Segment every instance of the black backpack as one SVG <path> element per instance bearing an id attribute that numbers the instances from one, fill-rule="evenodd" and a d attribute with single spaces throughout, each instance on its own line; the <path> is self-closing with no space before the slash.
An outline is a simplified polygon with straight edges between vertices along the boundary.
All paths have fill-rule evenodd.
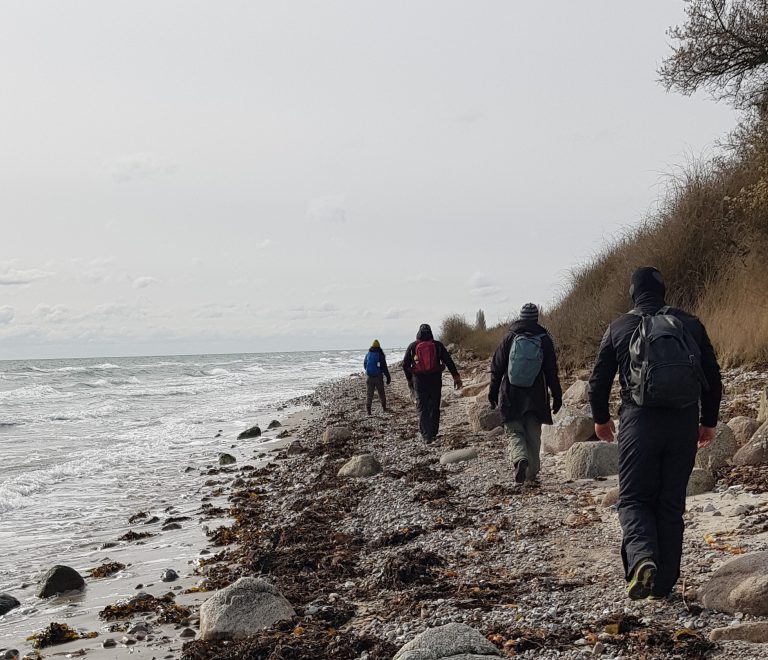
<path id="1" fill-rule="evenodd" d="M 632 397 L 636 404 L 643 407 L 657 407 L 677 409 L 697 405 L 700 399 L 702 388 L 707 386 L 701 365 L 701 353 L 698 345 L 679 318 L 669 313 L 671 307 L 665 306 L 654 315 L 644 314 L 638 310 L 633 310 L 629 313 L 642 317 L 640 323 L 631 336 L 629 347 L 630 365 L 629 383 Z"/>

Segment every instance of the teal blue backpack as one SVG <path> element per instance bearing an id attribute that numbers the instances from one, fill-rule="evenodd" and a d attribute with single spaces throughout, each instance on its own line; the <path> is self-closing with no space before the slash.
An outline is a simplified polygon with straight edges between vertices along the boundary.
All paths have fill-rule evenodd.
<path id="1" fill-rule="evenodd" d="M 517 334 L 514 339 L 510 348 L 507 375 L 509 384 L 518 387 L 532 387 L 543 365 L 543 355 L 542 340 L 545 335 Z"/>

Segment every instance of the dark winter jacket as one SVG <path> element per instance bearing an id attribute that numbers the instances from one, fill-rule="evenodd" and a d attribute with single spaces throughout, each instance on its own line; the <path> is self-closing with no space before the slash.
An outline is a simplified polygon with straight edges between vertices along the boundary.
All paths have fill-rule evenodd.
<path id="1" fill-rule="evenodd" d="M 417 341 L 411 343 L 406 350 L 402 363 L 402 367 L 410 388 L 418 384 L 420 380 L 427 381 L 427 380 L 440 382 L 442 372 L 447 368 L 454 378 L 459 378 L 459 372 L 450 354 L 441 342 L 434 340 L 433 334 L 428 325 L 423 325 L 417 334 Z M 413 373 L 415 351 L 416 345 L 419 341 L 425 341 L 430 340 L 435 341 L 437 352 L 437 357 L 440 364 L 440 372 L 433 374 L 417 374 Z"/>
<path id="2" fill-rule="evenodd" d="M 562 404 L 562 390 L 559 378 L 554 342 L 546 329 L 537 323 L 517 321 L 512 325 L 508 334 L 496 349 L 491 362 L 491 381 L 489 393 L 489 401 L 498 402 L 502 418 L 506 422 L 522 418 L 525 413 L 534 412 L 542 424 L 552 424 L 552 415 L 550 405 L 550 392 L 556 409 Z M 542 335 L 543 362 L 542 368 L 533 385 L 527 388 L 510 385 L 507 378 L 508 361 L 512 343 L 518 334 Z"/>
<path id="3" fill-rule="evenodd" d="M 386 357 L 384 351 L 380 348 L 374 347 L 369 348 L 369 352 L 375 352 L 379 354 L 378 358 L 380 373 L 387 379 L 388 383 L 391 379 L 386 361 Z M 368 363 L 368 353 L 367 352 L 364 361 L 364 369 L 367 369 Z"/>
<path id="4" fill-rule="evenodd" d="M 621 388 L 622 406 L 638 407 L 632 397 L 629 385 L 630 363 L 629 346 L 631 337 L 643 317 L 627 312 L 610 324 L 601 342 L 589 386 L 589 397 L 595 423 L 604 424 L 610 419 L 609 400 L 613 382 L 618 369 Z M 671 308 L 669 313 L 679 318 L 700 348 L 702 368 L 708 386 L 702 389 L 700 423 L 705 426 L 716 427 L 722 392 L 722 386 L 720 370 L 714 351 L 703 324 L 694 316 L 680 309 Z M 645 314 L 656 314 L 665 304 L 663 296 L 658 292 L 640 293 L 634 298 L 635 308 Z"/>

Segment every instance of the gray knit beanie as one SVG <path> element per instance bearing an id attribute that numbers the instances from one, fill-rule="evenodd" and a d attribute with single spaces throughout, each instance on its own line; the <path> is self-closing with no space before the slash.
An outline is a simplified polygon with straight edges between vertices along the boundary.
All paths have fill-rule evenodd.
<path id="1" fill-rule="evenodd" d="M 519 316 L 519 320 L 521 321 L 537 323 L 539 318 L 539 312 L 538 308 L 535 304 L 531 303 L 526 303 L 521 309 Z"/>

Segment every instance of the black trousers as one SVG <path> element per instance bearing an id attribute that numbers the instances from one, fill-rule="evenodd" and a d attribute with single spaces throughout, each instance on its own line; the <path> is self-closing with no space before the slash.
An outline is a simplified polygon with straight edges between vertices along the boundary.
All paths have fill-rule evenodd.
<path id="1" fill-rule="evenodd" d="M 621 412 L 618 438 L 619 454 L 619 518 L 623 532 L 622 555 L 627 580 L 639 560 L 650 558 L 654 560 L 658 568 L 653 595 L 665 595 L 672 589 L 680 575 L 684 526 L 683 517 L 685 506 L 687 484 L 693 467 L 697 449 L 698 427 L 698 407 L 679 409 L 642 408 L 624 405 Z"/>
<path id="2" fill-rule="evenodd" d="M 420 419 L 420 431 L 423 437 L 430 440 L 436 438 L 439 430 L 441 402 L 442 374 L 427 374 L 420 376 L 414 376 L 414 385 L 417 401 L 417 408 Z"/>
<path id="3" fill-rule="evenodd" d="M 371 409 L 374 395 L 374 391 L 377 391 L 383 410 L 387 410 L 387 403 L 384 382 L 384 374 L 380 374 L 376 376 L 367 376 L 367 389 L 366 408 L 369 413 Z"/>

